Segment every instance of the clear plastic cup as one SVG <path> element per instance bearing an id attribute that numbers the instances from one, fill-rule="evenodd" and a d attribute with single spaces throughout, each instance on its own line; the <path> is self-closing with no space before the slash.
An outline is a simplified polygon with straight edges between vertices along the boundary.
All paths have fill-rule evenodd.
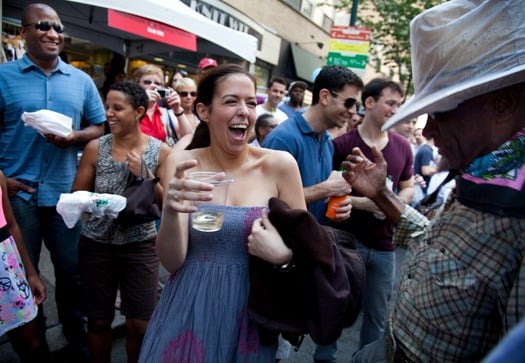
<path id="1" fill-rule="evenodd" d="M 224 220 L 224 208 L 226 201 L 230 184 L 233 182 L 233 178 L 223 172 L 206 172 L 193 172 L 188 175 L 188 179 L 209 183 L 214 185 L 212 192 L 214 198 L 210 201 L 194 201 L 193 204 L 197 207 L 197 211 L 191 214 L 191 226 L 195 229 L 204 232 L 215 232 L 221 230 Z"/>

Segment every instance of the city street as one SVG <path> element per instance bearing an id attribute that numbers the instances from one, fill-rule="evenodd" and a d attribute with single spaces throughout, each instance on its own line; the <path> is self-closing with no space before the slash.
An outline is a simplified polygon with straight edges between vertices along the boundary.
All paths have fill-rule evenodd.
<path id="1" fill-rule="evenodd" d="M 54 301 L 54 288 L 53 269 L 50 261 L 48 252 L 44 248 L 41 256 L 40 269 L 46 284 L 49 297 L 45 303 L 45 309 L 47 316 L 48 329 L 47 334 L 48 342 L 52 351 L 58 351 L 64 348 L 66 341 L 61 332 L 61 328 L 57 320 Z M 360 316 L 354 326 L 345 330 L 338 342 L 338 351 L 336 355 L 337 361 L 346 363 L 350 361 L 351 356 L 357 347 L 359 334 L 358 330 L 361 323 L 361 318 Z M 114 324 L 114 332 L 115 340 L 113 345 L 112 358 L 112 363 L 126 363 L 126 358 L 124 332 L 123 324 L 124 318 L 117 312 Z M 302 344 L 297 352 L 292 352 L 290 358 L 281 360 L 282 363 L 298 363 L 313 362 L 312 355 L 315 345 L 309 337 L 306 337 Z M 0 340 L 0 363 L 20 363 L 6 338 L 2 337 Z M 399 267 L 405 254 L 405 250 L 398 247 L 396 252 L 397 270 L 399 272 Z M 396 277 L 396 287 L 398 280 Z"/>

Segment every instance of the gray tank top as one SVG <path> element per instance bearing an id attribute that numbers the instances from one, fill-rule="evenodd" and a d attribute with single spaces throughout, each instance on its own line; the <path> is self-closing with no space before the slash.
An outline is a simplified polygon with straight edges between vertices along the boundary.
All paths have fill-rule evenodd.
<path id="1" fill-rule="evenodd" d="M 156 233 L 155 222 L 149 222 L 142 224 L 128 227 L 118 224 L 115 219 L 106 216 L 98 217 L 91 214 L 88 219 L 84 224 L 82 234 L 87 237 L 100 243 L 120 245 L 144 241 L 155 237 Z M 112 135 L 108 134 L 99 138 L 99 150 L 96 165 L 96 173 L 94 191 L 96 193 L 107 193 L 120 195 L 128 184 L 133 180 L 133 176 L 129 171 L 127 167 L 127 163 L 113 160 L 111 153 L 112 149 Z M 156 175 L 157 173 L 160 147 L 162 142 L 152 137 L 150 137 L 145 151 L 143 155 L 143 159 L 147 167 Z"/>

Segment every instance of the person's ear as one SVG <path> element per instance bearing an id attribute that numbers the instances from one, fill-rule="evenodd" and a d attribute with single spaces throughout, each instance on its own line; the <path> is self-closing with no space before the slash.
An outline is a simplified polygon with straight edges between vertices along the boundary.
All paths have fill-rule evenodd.
<path id="1" fill-rule="evenodd" d="M 494 122 L 495 125 L 506 129 L 510 127 L 514 130 L 516 114 L 519 114 L 520 100 L 521 93 L 518 87 L 511 86 L 500 90 L 494 91 L 492 99 L 492 107 Z"/>
<path id="2" fill-rule="evenodd" d="M 501 90 L 495 91 L 494 102 L 494 108 L 497 113 L 500 114 L 510 113 L 513 114 L 519 106 L 519 98 L 520 94 L 518 90 L 514 87 L 508 87 Z"/>
<path id="3" fill-rule="evenodd" d="M 521 123 L 523 115 L 520 111 L 520 103 L 523 94 L 519 87 L 511 86 L 493 92 L 491 109 L 493 113 L 491 116 L 493 120 L 493 126 L 491 133 L 496 136 L 499 135 L 504 135 L 504 138 L 507 138 L 522 128 Z M 498 139 L 494 144 L 500 144 L 502 141 Z"/>
<path id="4" fill-rule="evenodd" d="M 145 107 L 141 106 L 140 106 L 135 110 L 136 114 L 136 119 L 140 121 L 144 115 L 146 110 Z"/>
<path id="5" fill-rule="evenodd" d="M 207 106 L 202 103 L 198 103 L 195 107 L 198 117 L 201 121 L 208 122 L 209 114 L 209 110 L 210 106 Z"/>
<path id="6" fill-rule="evenodd" d="M 319 103 L 323 105 L 324 106 L 328 105 L 328 100 L 331 95 L 330 90 L 324 88 L 319 91 Z"/>
<path id="7" fill-rule="evenodd" d="M 376 102 L 374 98 L 371 96 L 370 96 L 366 98 L 364 103 L 365 109 L 371 109 L 375 103 Z"/>
<path id="8" fill-rule="evenodd" d="M 26 40 L 27 31 L 26 28 L 28 27 L 21 27 L 19 33 L 19 34 L 21 38 L 21 39 Z"/>

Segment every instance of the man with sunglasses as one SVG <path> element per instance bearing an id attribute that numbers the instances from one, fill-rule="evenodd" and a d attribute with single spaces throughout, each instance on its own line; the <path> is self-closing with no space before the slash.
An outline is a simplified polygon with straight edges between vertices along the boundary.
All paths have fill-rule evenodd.
<path id="1" fill-rule="evenodd" d="M 361 329 L 359 347 L 377 339 L 384 329 L 388 304 L 393 287 L 395 272 L 395 247 L 392 241 L 393 224 L 386 219 L 378 206 L 371 200 L 352 190 L 352 200 L 353 210 L 351 218 L 340 223 L 334 223 L 334 227 L 348 231 L 356 237 L 358 250 L 364 260 L 366 268 L 366 282 L 363 306 L 363 323 Z M 399 84 L 384 78 L 377 78 L 370 81 L 362 91 L 362 103 L 365 109 L 365 114 L 361 124 L 346 134 L 334 139 L 334 170 L 340 170 L 341 164 L 352 151 L 354 147 L 358 147 L 367 155 L 371 155 L 371 147 L 376 146 L 383 154 L 388 164 L 388 184 L 406 203 L 410 203 L 413 195 L 413 158 L 410 143 L 403 137 L 393 131 L 382 131 L 381 128 L 390 117 L 395 114 L 402 100 L 403 92 Z"/>
<path id="2" fill-rule="evenodd" d="M 26 6 L 22 13 L 20 34 L 26 45 L 27 51 L 22 59 L 0 65 L 0 123 L 2 127 L 0 134 L 0 167 L 8 177 L 7 183 L 10 200 L 33 264 L 37 268 L 43 240 L 50 253 L 54 266 L 56 282 L 56 300 L 59 320 L 64 334 L 70 342 L 77 361 L 81 361 L 80 352 L 85 353 L 86 342 L 84 320 L 81 315 L 77 269 L 77 248 L 81 227 L 80 222 L 71 229 L 66 227 L 61 217 L 56 211 L 56 205 L 61 193 L 69 193 L 77 168 L 77 154 L 83 144 L 103 134 L 105 113 L 97 88 L 91 78 L 85 73 L 63 62 L 59 57 L 64 45 L 64 28 L 55 10 L 48 5 L 39 3 Z M 41 135 L 30 127 L 25 127 L 21 117 L 24 112 L 32 112 L 47 109 L 72 117 L 72 132 L 67 138 L 49 134 Z M 45 320 L 41 305 L 38 318 L 40 319 L 42 339 L 45 339 Z"/>
<path id="3" fill-rule="evenodd" d="M 356 111 L 356 101 L 363 86 L 362 80 L 354 73 L 345 67 L 337 66 L 324 66 L 314 81 L 312 97 L 312 105 L 303 113 L 297 113 L 276 127 L 264 140 L 262 146 L 278 150 L 288 151 L 297 161 L 301 176 L 308 210 L 312 213 L 321 224 L 327 224 L 329 220 L 325 216 L 328 197 L 349 195 L 351 190 L 339 171 L 332 171 L 333 147 L 331 138 L 327 130 L 335 126 L 340 127 L 344 126 Z M 328 346 L 318 346 L 314 356 L 315 362 L 333 362 L 336 348 L 335 343 Z M 339 204 L 336 213 L 336 220 L 343 220 L 349 218 L 352 207 L 349 198 Z"/>

